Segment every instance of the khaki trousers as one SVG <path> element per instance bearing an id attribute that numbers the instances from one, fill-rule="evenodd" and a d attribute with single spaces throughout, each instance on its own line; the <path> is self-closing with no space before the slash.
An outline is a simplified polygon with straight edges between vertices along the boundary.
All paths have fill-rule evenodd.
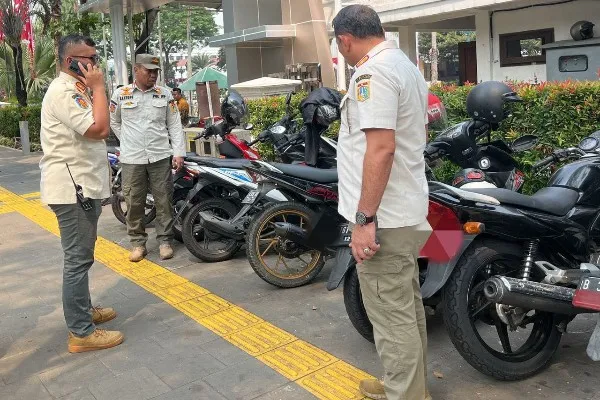
<path id="1" fill-rule="evenodd" d="M 145 164 L 122 164 L 123 193 L 128 210 L 126 220 L 130 241 L 133 246 L 145 246 L 147 239 L 147 235 L 143 221 L 145 211 L 146 197 L 149 189 L 153 196 L 157 214 L 155 221 L 157 240 L 161 243 L 170 243 L 173 238 L 172 230 L 165 229 L 173 218 L 172 198 L 173 194 L 173 180 L 171 168 L 171 161 L 168 157 L 153 163 Z"/>
<path id="2" fill-rule="evenodd" d="M 427 342 L 425 314 L 420 289 L 417 261 L 419 252 L 431 234 L 431 226 L 426 221 L 416 226 L 387 229 L 377 229 L 381 247 L 373 257 L 357 267 L 363 301 L 369 318 L 373 326 L 376 348 L 385 370 L 384 383 L 387 400 L 431 400 L 426 384 L 426 360 Z"/>

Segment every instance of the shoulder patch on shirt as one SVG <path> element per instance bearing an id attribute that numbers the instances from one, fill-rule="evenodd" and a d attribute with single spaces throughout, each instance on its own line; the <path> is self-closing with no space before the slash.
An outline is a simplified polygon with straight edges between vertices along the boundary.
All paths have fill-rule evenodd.
<path id="1" fill-rule="evenodd" d="M 132 94 L 132 88 L 128 86 L 125 86 L 121 88 L 120 96 L 131 96 Z"/>
<path id="2" fill-rule="evenodd" d="M 74 94 L 72 97 L 79 108 L 85 109 L 89 108 L 89 103 L 79 94 Z"/>
<path id="3" fill-rule="evenodd" d="M 357 83 L 362 80 L 366 80 L 371 78 L 373 76 L 370 74 L 365 74 L 358 76 L 355 80 L 356 84 Z"/>
<path id="4" fill-rule="evenodd" d="M 356 85 L 356 97 L 357 101 L 362 102 L 367 101 L 370 97 L 370 80 L 365 80 L 358 83 Z"/>
<path id="5" fill-rule="evenodd" d="M 76 81 L 75 86 L 77 90 L 77 91 L 83 94 L 87 94 L 87 87 L 81 82 L 77 82 Z"/>
<path id="6" fill-rule="evenodd" d="M 113 100 L 110 101 L 110 105 L 109 109 L 111 113 L 114 113 L 116 111 L 117 103 Z"/>

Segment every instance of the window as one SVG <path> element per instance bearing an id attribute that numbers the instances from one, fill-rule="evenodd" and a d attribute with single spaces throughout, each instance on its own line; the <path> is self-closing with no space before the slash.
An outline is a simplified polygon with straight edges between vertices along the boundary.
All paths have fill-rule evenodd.
<path id="1" fill-rule="evenodd" d="M 542 48 L 543 45 L 554 41 L 554 28 L 539 30 L 529 31 L 499 35 L 500 49 L 500 61 L 501 67 L 532 64 L 535 63 L 540 64 L 544 64 L 546 60 L 545 52 Z"/>
<path id="2" fill-rule="evenodd" d="M 573 55 L 571 56 L 563 56 L 559 57 L 559 72 L 582 72 L 588 70 L 588 57 L 585 55 Z"/>

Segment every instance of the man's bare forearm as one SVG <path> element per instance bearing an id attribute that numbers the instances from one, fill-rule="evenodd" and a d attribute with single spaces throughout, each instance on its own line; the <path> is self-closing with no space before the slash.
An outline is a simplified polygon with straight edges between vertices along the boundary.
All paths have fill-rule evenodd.
<path id="1" fill-rule="evenodd" d="M 361 196 L 357 210 L 362 212 L 369 216 L 375 215 L 379 206 L 389 179 L 394 157 L 394 149 L 389 146 L 383 146 L 376 143 L 368 143 L 363 163 L 363 170 Z"/>

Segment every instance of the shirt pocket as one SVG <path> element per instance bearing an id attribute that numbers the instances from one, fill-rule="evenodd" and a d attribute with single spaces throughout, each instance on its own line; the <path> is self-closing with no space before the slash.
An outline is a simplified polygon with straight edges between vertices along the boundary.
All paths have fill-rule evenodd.
<path id="1" fill-rule="evenodd" d="M 165 99 L 152 99 L 151 105 L 152 105 L 151 114 L 150 118 L 154 121 L 165 121 L 166 115 L 166 108 L 168 104 L 167 100 Z"/>
<path id="2" fill-rule="evenodd" d="M 135 114 L 139 112 L 140 108 L 137 100 L 124 100 L 126 101 L 122 101 L 120 105 L 121 109 L 121 113 L 127 116 L 130 116 Z"/>

